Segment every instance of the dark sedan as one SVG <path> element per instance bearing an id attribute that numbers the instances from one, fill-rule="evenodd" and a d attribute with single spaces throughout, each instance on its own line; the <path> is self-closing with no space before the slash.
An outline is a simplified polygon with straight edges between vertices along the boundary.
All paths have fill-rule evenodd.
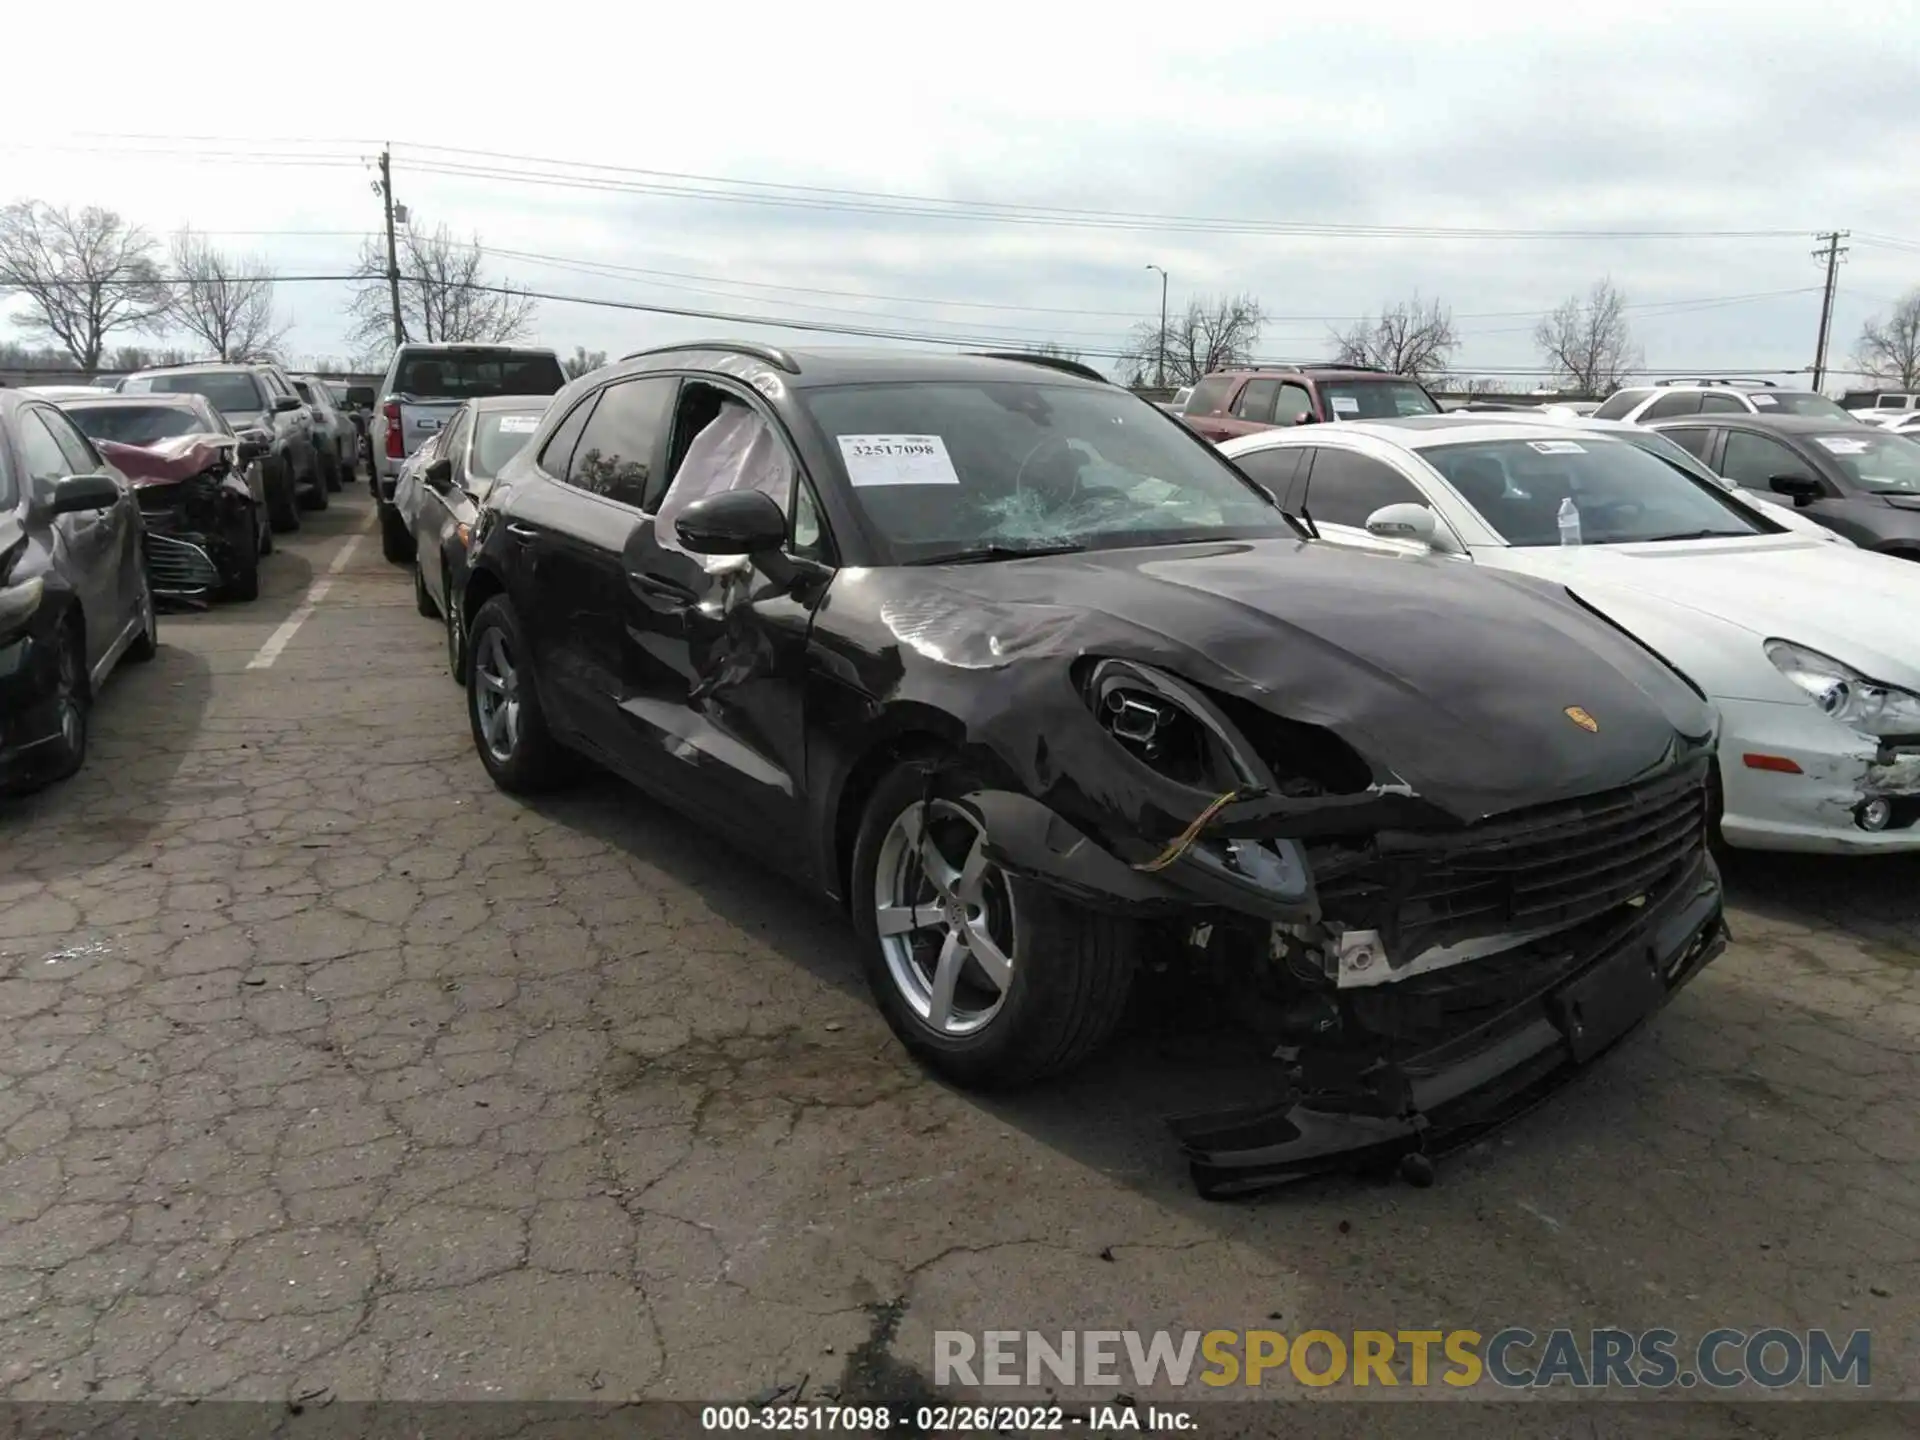
<path id="1" fill-rule="evenodd" d="M 120 659 L 150 660 L 157 646 L 157 623 L 142 554 L 143 522 L 129 488 L 58 408 L 35 398 L 0 389 L 0 790 L 27 790 L 72 775 L 85 760 L 92 702 Z"/>
<path id="2" fill-rule="evenodd" d="M 468 401 L 439 436 L 433 454 L 426 458 L 417 477 L 419 493 L 413 498 L 414 570 L 417 609 L 424 617 L 445 617 L 450 671 L 456 680 L 464 680 L 465 647 L 459 596 L 466 577 L 473 521 L 502 466 L 523 448 L 534 432 L 552 397 L 543 395 L 493 397 Z"/>
<path id="3" fill-rule="evenodd" d="M 1816 416 L 1697 416 L 1653 426 L 1741 488 L 1791 500 L 1800 513 L 1865 548 L 1920 561 L 1920 441 L 1863 424 L 1839 423 Z"/>
<path id="4" fill-rule="evenodd" d="M 1365 1159 L 1430 1179 L 1429 1155 L 1482 1131 L 1599 1055 L 1724 947 L 1720 881 L 1705 844 L 1714 712 L 1660 659 L 1544 581 L 1346 550 L 1313 541 L 1258 487 L 1176 421 L 1082 366 L 1059 361 L 709 344 L 642 353 L 571 383 L 480 507 L 465 597 L 469 718 L 481 764 L 504 790 L 534 791 L 587 756 L 849 906 L 871 988 L 897 1036 L 938 1071 L 968 1086 L 1012 1086 L 1075 1066 L 1114 1033 L 1142 966 L 1224 990 L 1280 1073 L 1262 1106 L 1179 1126 L 1198 1181 L 1209 1194 Z"/>

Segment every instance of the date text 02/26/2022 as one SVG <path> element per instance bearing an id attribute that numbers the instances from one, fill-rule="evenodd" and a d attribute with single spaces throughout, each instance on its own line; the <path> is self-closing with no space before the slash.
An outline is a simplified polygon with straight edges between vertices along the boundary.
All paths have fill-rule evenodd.
<path id="1" fill-rule="evenodd" d="M 1133 1431 L 1164 1433 L 1190 1432 L 1198 1428 L 1192 1411 L 1187 1408 L 1099 1404 L 1073 1408 L 1059 1405 L 921 1405 L 916 1407 L 797 1405 L 720 1405 L 703 1407 L 700 1427 L 707 1432 L 822 1432 L 864 1436 L 890 1433 L 945 1434 L 1069 1433 L 1106 1434 Z"/>

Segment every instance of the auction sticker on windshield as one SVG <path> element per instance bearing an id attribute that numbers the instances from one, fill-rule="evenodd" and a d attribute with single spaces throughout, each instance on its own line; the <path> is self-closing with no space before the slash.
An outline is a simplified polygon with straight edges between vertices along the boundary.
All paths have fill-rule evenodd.
<path id="1" fill-rule="evenodd" d="M 1836 455 L 1860 455 L 1868 453 L 1871 447 L 1868 441 L 1839 437 L 1824 437 L 1817 437 L 1818 443 Z"/>
<path id="2" fill-rule="evenodd" d="M 856 487 L 870 487 L 925 484 L 959 485 L 959 479 L 942 438 L 934 435 L 840 435 L 837 439 L 851 484 Z"/>
<path id="3" fill-rule="evenodd" d="M 1757 394 L 1748 397 L 1754 405 L 1763 407 L 1772 406 L 1777 403 L 1773 396 L 1761 394 Z"/>
<path id="4" fill-rule="evenodd" d="M 519 415 L 507 415 L 502 417 L 499 423 L 499 432 L 503 434 L 533 434 L 538 430 L 539 417 Z"/>
<path id="5" fill-rule="evenodd" d="M 1530 449 L 1544 455 L 1567 455 L 1588 453 L 1580 443 L 1567 440 L 1528 441 Z"/>
<path id="6" fill-rule="evenodd" d="M 1359 414 L 1359 404 L 1357 398 L 1349 396 L 1332 396 L 1330 399 L 1331 407 L 1336 414 Z"/>

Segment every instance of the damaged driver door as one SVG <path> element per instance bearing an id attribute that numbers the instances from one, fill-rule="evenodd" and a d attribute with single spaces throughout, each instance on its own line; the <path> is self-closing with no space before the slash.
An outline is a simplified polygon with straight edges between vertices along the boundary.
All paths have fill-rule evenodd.
<path id="1" fill-rule="evenodd" d="M 827 542 L 811 492 L 776 423 L 745 393 L 690 379 L 684 384 L 676 414 L 664 494 L 627 540 L 625 717 L 651 755 L 650 775 L 675 798 L 717 821 L 741 843 L 786 869 L 804 868 L 804 702 L 811 622 L 833 573 L 825 562 Z M 773 579 L 743 557 L 693 555 L 679 541 L 674 522 L 691 502 L 737 488 L 769 493 L 789 519 L 785 574 Z"/>

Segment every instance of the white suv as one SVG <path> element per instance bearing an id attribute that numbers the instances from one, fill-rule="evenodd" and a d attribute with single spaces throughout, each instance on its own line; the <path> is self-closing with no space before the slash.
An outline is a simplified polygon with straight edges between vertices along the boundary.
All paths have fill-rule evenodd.
<path id="1" fill-rule="evenodd" d="M 1767 381 L 1679 378 L 1616 391 L 1593 412 L 1594 418 L 1642 423 L 1708 413 L 1789 414 L 1841 421 L 1853 418 L 1835 402 L 1813 391 L 1782 389 Z"/>

